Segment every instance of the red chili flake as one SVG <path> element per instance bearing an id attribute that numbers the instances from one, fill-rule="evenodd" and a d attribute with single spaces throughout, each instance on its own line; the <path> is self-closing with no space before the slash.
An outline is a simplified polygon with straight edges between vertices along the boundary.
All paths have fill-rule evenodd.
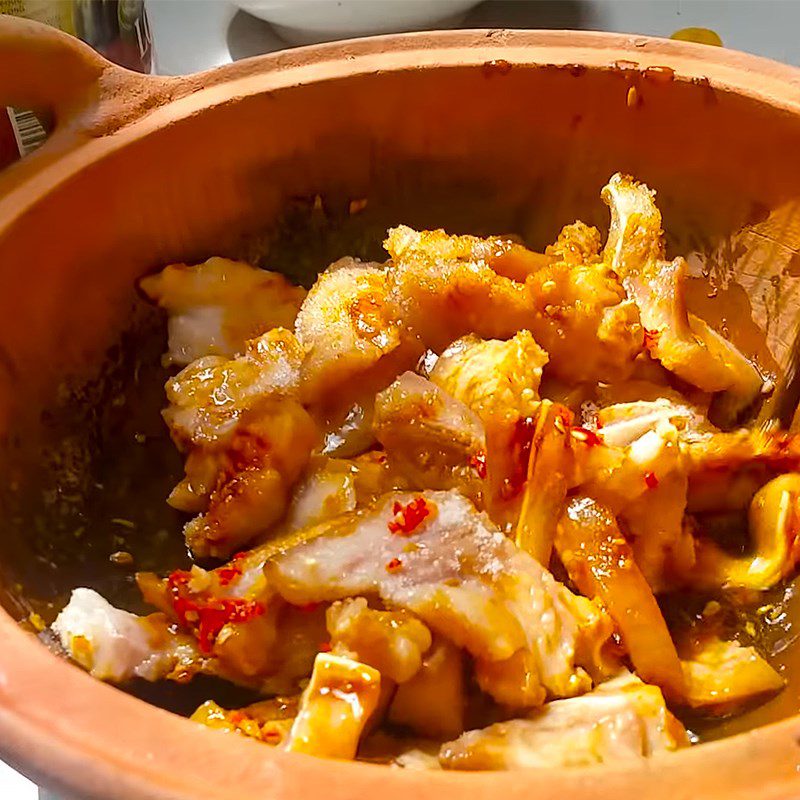
<path id="1" fill-rule="evenodd" d="M 468 465 L 473 469 L 474 469 L 477 475 L 481 479 L 485 479 L 487 475 L 486 453 L 483 450 L 469 456 L 468 461 Z"/>
<path id="2" fill-rule="evenodd" d="M 645 347 L 649 349 L 653 347 L 658 343 L 661 333 L 658 329 L 652 329 L 644 328 L 644 343 Z"/>
<path id="3" fill-rule="evenodd" d="M 167 580 L 168 588 L 174 593 L 175 589 L 179 586 L 188 584 L 191 578 L 190 572 L 183 570 L 176 570 L 169 575 Z"/>
<path id="4" fill-rule="evenodd" d="M 505 499 L 509 499 L 520 492 L 526 480 L 529 460 L 536 423 L 533 417 L 528 416 L 517 420 L 510 440 L 511 462 L 514 466 L 513 471 L 505 483 L 502 493 Z"/>
<path id="5" fill-rule="evenodd" d="M 241 576 L 242 572 L 241 568 L 232 563 L 230 564 L 216 569 L 215 572 L 221 585 L 226 586 L 230 584 L 233 580 Z"/>
<path id="6" fill-rule="evenodd" d="M 221 600 L 211 599 L 207 605 L 199 609 L 200 622 L 198 630 L 198 638 L 201 651 L 210 652 L 214 642 L 224 625 L 231 623 L 244 623 L 264 614 L 265 608 L 261 602 L 237 598 L 226 598 Z"/>
<path id="7" fill-rule="evenodd" d="M 571 432 L 572 437 L 579 441 L 583 442 L 589 446 L 594 446 L 603 444 L 602 436 L 593 430 L 579 426 L 572 429 Z"/>
<path id="8" fill-rule="evenodd" d="M 659 484 L 659 480 L 655 473 L 651 471 L 644 472 L 644 479 L 646 486 L 650 489 L 655 489 Z"/>
<path id="9" fill-rule="evenodd" d="M 422 522 L 430 514 L 430 510 L 426 501 L 423 497 L 417 497 L 404 506 L 396 500 L 391 508 L 395 518 L 388 523 L 388 528 L 390 532 L 401 535 L 410 535 Z"/>
<path id="10" fill-rule="evenodd" d="M 323 605 L 319 602 L 311 602 L 295 606 L 296 609 L 304 613 L 311 613 L 315 611 Z"/>
<path id="11" fill-rule="evenodd" d="M 267 743 L 280 743 L 283 737 L 282 732 L 276 728 L 265 728 L 262 729 L 262 739 Z"/>
<path id="12" fill-rule="evenodd" d="M 328 641 L 324 641 L 319 644 L 319 652 L 330 652 L 332 648 L 331 647 L 331 643 Z"/>
<path id="13" fill-rule="evenodd" d="M 402 567 L 402 562 L 400 559 L 395 557 L 388 562 L 385 567 L 387 572 L 392 573 L 399 571 Z"/>
<path id="14" fill-rule="evenodd" d="M 246 716 L 241 710 L 235 710 L 230 713 L 229 718 L 231 722 L 235 725 L 239 725 L 246 720 Z"/>
<path id="15" fill-rule="evenodd" d="M 200 650 L 204 653 L 210 653 L 217 636 L 226 624 L 247 622 L 265 613 L 265 606 L 257 601 L 235 598 L 217 598 L 203 593 L 192 596 L 188 589 L 190 573 L 183 571 L 175 571 L 168 577 L 168 587 L 172 595 L 172 603 L 175 614 L 181 625 L 193 631 L 197 637 Z"/>
<path id="16" fill-rule="evenodd" d="M 248 556 L 248 551 L 241 551 L 236 553 L 232 556 L 231 561 L 234 562 L 244 559 Z"/>

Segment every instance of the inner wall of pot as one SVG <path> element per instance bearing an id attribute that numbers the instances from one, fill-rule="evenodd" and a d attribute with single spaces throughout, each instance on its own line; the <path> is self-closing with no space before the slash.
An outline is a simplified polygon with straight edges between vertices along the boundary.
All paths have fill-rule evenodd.
<path id="1" fill-rule="evenodd" d="M 40 199 L 15 225 L 0 231 L 0 407 L 9 409 L 2 444 L 3 533 L 0 537 L 1 600 L 15 618 L 50 621 L 75 585 L 92 585 L 116 603 L 141 611 L 131 573 L 108 562 L 112 552 L 130 551 L 138 569 L 170 570 L 187 564 L 181 533 L 182 520 L 164 501 L 183 469 L 160 418 L 166 372 L 158 366 L 165 336 L 163 319 L 139 298 L 134 283 L 141 276 L 173 261 L 197 262 L 215 254 L 244 258 L 309 285 L 316 273 L 343 254 L 382 260 L 381 242 L 387 228 L 398 223 L 480 234 L 518 234 L 534 249 L 553 241 L 562 225 L 578 219 L 607 228 L 607 212 L 598 195 L 611 173 L 628 171 L 657 190 L 672 255 L 692 253 L 696 271 L 689 302 L 779 377 L 790 351 L 797 300 L 797 196 L 800 183 L 800 120 L 751 100 L 715 90 L 705 83 L 648 77 L 628 70 L 493 65 L 374 74 L 242 97 L 139 138 L 135 127 L 117 134 L 127 145 L 86 166 Z M 800 669 L 790 669 L 788 690 L 750 717 L 750 724 L 796 712 L 790 698 L 800 695 Z M 777 660 L 789 665 L 795 648 L 785 647 Z"/>

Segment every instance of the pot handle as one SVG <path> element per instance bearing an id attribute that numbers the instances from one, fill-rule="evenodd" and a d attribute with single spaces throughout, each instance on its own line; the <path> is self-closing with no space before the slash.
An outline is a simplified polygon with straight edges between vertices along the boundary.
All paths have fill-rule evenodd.
<path id="1" fill-rule="evenodd" d="M 81 40 L 48 25 L 8 15 L 0 15 L 0 107 L 11 106 L 33 111 L 43 116 L 45 122 L 57 131 L 68 127 L 110 132 L 120 125 L 132 121 L 144 111 L 169 99 L 174 79 L 145 75 L 125 69 L 108 61 Z"/>
<path id="2" fill-rule="evenodd" d="M 62 127 L 99 93 L 99 82 L 106 69 L 117 69 L 79 39 L 47 25 L 3 14 L 0 18 L 0 106 L 14 106 L 45 114 L 58 127 Z"/>

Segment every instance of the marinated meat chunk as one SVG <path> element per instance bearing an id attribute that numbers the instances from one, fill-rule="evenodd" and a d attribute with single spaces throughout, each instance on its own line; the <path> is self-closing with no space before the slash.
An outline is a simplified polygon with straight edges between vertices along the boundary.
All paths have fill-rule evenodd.
<path id="1" fill-rule="evenodd" d="M 283 275 L 253 267 L 246 263 L 215 257 L 195 266 L 176 264 L 168 266 L 159 273 L 142 279 L 139 286 L 146 295 L 169 313 L 169 350 L 165 358 L 167 363 L 184 366 L 204 356 L 220 356 L 230 358 L 243 351 L 246 342 L 274 328 L 292 328 L 298 311 L 307 292 L 301 287 L 293 286 Z"/>
<path id="2" fill-rule="evenodd" d="M 542 702 L 546 696 L 567 697 L 590 689 L 590 675 L 575 661 L 582 620 L 575 597 L 531 557 L 519 550 L 458 492 L 427 492 L 418 495 L 394 494 L 382 499 L 370 508 L 336 524 L 330 530 L 273 558 L 266 566 L 269 584 L 289 602 L 297 604 L 336 600 L 353 595 L 377 595 L 383 602 L 412 612 L 428 626 L 485 662 L 505 662 L 495 666 L 498 686 L 512 657 L 523 658 L 531 671 L 529 701 Z M 491 693 L 496 683 L 487 679 L 484 688 Z"/>
<path id="3" fill-rule="evenodd" d="M 306 355 L 303 362 L 301 395 L 305 401 L 323 406 L 340 405 L 349 406 L 355 392 L 375 391 L 384 387 L 398 374 L 413 365 L 421 349 L 401 322 L 401 315 L 390 295 L 386 269 L 377 264 L 364 264 L 350 260 L 347 264 L 335 264 L 320 275 L 303 304 L 297 317 L 296 335 Z"/>
<path id="4" fill-rule="evenodd" d="M 442 745 L 439 762 L 447 769 L 476 770 L 508 770 L 533 768 L 576 767 L 630 762 L 659 753 L 674 751 L 688 743 L 685 731 L 666 708 L 661 692 L 655 687 L 648 686 L 632 675 L 625 675 L 600 685 L 592 692 L 581 697 L 555 701 L 530 713 L 528 717 L 495 724 L 484 729 L 466 733 L 456 740 Z"/>

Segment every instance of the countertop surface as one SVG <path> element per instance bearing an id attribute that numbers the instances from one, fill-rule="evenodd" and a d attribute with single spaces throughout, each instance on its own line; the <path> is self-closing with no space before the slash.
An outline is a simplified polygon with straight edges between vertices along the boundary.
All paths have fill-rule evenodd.
<path id="1" fill-rule="evenodd" d="M 800 3 L 789 0 L 486 0 L 450 27 L 472 28 L 497 27 L 620 31 L 668 37 L 677 30 L 688 27 L 705 27 L 717 32 L 725 45 L 800 66 Z M 275 51 L 287 47 L 267 23 L 235 8 L 224 0 L 146 0 L 152 35 L 156 71 L 162 74 L 183 74 L 209 68 L 261 53 Z M 5 800 L 58 800 L 44 791 L 39 794 L 35 785 L 0 761 L 0 799 Z"/>

